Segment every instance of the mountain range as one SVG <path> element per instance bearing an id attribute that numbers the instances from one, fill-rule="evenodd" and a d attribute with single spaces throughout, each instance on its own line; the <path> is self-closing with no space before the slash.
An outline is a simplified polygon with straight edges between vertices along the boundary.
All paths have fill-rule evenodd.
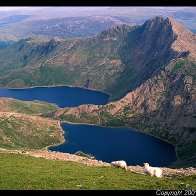
<path id="1" fill-rule="evenodd" d="M 196 161 L 195 147 L 196 135 L 196 65 L 196 35 L 170 17 L 165 18 L 158 16 L 149 20 L 142 25 L 133 26 L 126 24 L 121 24 L 103 31 L 91 37 L 71 38 L 67 39 L 45 36 L 36 36 L 23 39 L 0 51 L 0 87 L 19 88 L 37 86 L 70 85 L 100 90 L 110 94 L 110 103 L 102 106 L 92 105 L 84 105 L 73 108 L 55 108 L 51 111 L 43 112 L 42 117 L 49 117 L 57 120 L 107 125 L 112 126 L 124 126 L 131 127 L 163 139 L 175 145 L 180 159 L 178 165 L 195 165 Z"/>
<path id="2" fill-rule="evenodd" d="M 101 32 L 102 30 L 124 23 L 131 25 L 141 25 L 148 19 L 153 18 L 158 15 L 164 17 L 172 17 L 176 20 L 181 23 L 187 28 L 193 32 L 196 32 L 195 18 L 196 20 L 195 7 L 130 7 L 54 7 L 19 7 L 15 8 L 11 7 L 10 8 L 2 7 L 0 9 L 0 34 L 7 36 L 11 40 L 17 40 L 35 35 L 42 35 L 57 36 L 63 38 L 80 37 L 91 36 Z M 3 41 L 3 37 L 0 36 L 0 40 Z"/>
<path id="3" fill-rule="evenodd" d="M 184 58 L 195 61 L 195 35 L 170 18 L 165 19 L 160 16 L 146 22 L 141 26 L 120 25 L 106 30 L 92 37 L 84 38 L 76 38 L 68 39 L 52 38 L 44 36 L 37 36 L 20 40 L 10 47 L 0 51 L 1 66 L 0 69 L 0 86 L 16 88 L 35 86 L 60 85 L 71 85 L 101 90 L 111 95 L 111 100 L 117 100 L 140 85 L 148 79 L 152 77 L 169 64 L 171 60 L 179 58 Z"/>

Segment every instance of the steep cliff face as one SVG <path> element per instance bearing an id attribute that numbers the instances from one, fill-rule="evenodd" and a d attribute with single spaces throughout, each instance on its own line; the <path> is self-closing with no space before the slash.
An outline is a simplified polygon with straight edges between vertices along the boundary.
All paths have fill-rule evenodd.
<path id="1" fill-rule="evenodd" d="M 167 18 L 167 19 L 172 27 L 172 29 L 176 37 L 175 41 L 172 43 L 171 47 L 173 50 L 183 54 L 183 53 L 186 54 L 193 59 L 196 59 L 196 35 L 191 32 L 187 29 L 182 26 L 181 24 L 177 23 L 174 19 L 170 18 Z"/>
<path id="2" fill-rule="evenodd" d="M 120 91 L 122 89 L 124 90 L 124 95 L 128 92 L 136 88 L 148 79 L 152 77 L 156 74 L 163 68 L 173 59 L 184 57 L 191 57 L 195 58 L 196 50 L 196 42 L 195 35 L 176 22 L 170 18 L 155 17 L 154 19 L 146 21 L 143 25 L 137 28 L 133 31 L 129 32 L 125 39 L 125 42 L 120 53 L 121 60 L 125 65 L 124 71 L 118 79 L 118 86 L 116 84 L 110 87 L 113 88 L 117 87 Z M 124 84 L 128 88 L 126 89 L 123 88 Z M 124 78 L 126 77 L 130 78 L 125 81 Z"/>
<path id="3" fill-rule="evenodd" d="M 170 17 L 164 18 L 158 16 L 153 19 L 149 20 L 144 23 L 144 25 L 139 28 L 138 29 L 137 35 L 135 35 L 137 39 L 134 43 L 130 42 L 128 43 L 129 45 L 133 44 L 137 45 L 136 49 L 138 52 L 142 50 L 144 53 L 144 51 L 151 56 L 155 55 L 156 56 L 161 55 L 161 54 L 170 52 L 171 54 L 169 55 L 174 55 L 174 57 L 184 56 L 185 57 L 189 56 L 195 57 L 195 45 L 196 41 L 195 38 L 195 34 L 194 34 Z M 133 32 L 129 34 L 135 34 L 135 32 Z"/>

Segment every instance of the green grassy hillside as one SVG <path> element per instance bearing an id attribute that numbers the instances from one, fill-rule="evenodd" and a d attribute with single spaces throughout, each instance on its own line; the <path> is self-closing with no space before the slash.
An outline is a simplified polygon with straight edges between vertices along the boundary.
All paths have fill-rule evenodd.
<path id="1" fill-rule="evenodd" d="M 39 86 L 62 85 L 73 85 L 99 89 L 100 90 L 104 90 L 109 86 L 115 82 L 124 66 L 119 57 L 119 48 L 121 45 L 123 34 L 119 33 L 116 37 L 116 40 L 111 38 L 107 40 L 100 36 L 90 38 L 61 40 L 44 37 L 29 38 L 18 42 L 11 47 L 3 50 L 0 53 L 0 65 L 1 63 L 0 72 L 0 86 L 13 87 L 19 88 L 22 87 Z M 107 78 L 109 74 L 111 77 Z"/>
<path id="2" fill-rule="evenodd" d="M 18 155 L 10 154 L 6 154 L 0 153 L 0 189 L 25 190 L 35 190 L 33 189 L 49 190 L 54 189 L 59 190 L 74 189 L 107 190 L 122 189 L 135 190 L 176 189 L 196 189 L 196 176 L 180 177 L 170 178 L 164 178 L 160 179 L 141 174 L 137 174 L 117 168 L 113 167 L 97 167 L 87 166 L 70 162 L 50 160 L 40 158 L 36 158 Z M 187 183 L 189 185 L 186 187 Z"/>
<path id="3" fill-rule="evenodd" d="M 50 104 L 45 102 L 37 101 L 22 101 L 11 98 L 0 98 L 0 111 L 3 112 L 14 112 L 26 114 L 38 115 L 42 113 L 52 112 L 53 111 L 59 108 L 58 107 L 58 106 L 54 104 Z"/>
<path id="4" fill-rule="evenodd" d="M 47 119 L 37 116 L 43 113 L 51 112 L 59 108 L 54 104 L 49 104 L 45 102 L 33 101 L 22 101 L 10 98 L 0 98 L 0 147 L 7 148 L 43 148 L 49 145 L 59 143 L 63 141 L 61 134 L 61 129 L 57 121 Z"/>
<path id="5" fill-rule="evenodd" d="M 62 134 L 61 129 L 59 126 L 58 121 L 50 120 L 51 119 L 46 119 L 36 116 L 32 116 L 23 114 L 7 112 L 0 112 L 0 147 L 5 148 L 43 148 L 49 145 L 55 144 L 58 143 L 63 142 Z"/>

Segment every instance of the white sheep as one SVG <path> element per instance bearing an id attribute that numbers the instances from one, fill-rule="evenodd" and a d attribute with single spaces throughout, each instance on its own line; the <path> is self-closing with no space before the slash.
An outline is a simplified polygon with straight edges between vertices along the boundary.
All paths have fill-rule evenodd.
<path id="1" fill-rule="evenodd" d="M 148 163 L 144 163 L 144 172 L 150 175 L 151 176 L 155 176 L 161 178 L 162 178 L 162 170 L 160 168 L 148 166 L 150 165 Z"/>
<path id="2" fill-rule="evenodd" d="M 115 161 L 111 162 L 111 165 L 119 167 L 124 169 L 127 170 L 127 165 L 125 161 L 121 160 L 122 161 Z"/>

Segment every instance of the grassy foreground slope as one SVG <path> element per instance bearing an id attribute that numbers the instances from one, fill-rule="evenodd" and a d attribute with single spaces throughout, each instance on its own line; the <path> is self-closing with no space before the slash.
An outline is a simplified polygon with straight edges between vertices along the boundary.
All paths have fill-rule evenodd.
<path id="1" fill-rule="evenodd" d="M 16 190 L 23 189 L 21 190 L 31 189 L 42 189 L 46 190 L 51 189 L 55 189 L 59 190 L 66 189 L 102 189 L 100 190 L 109 189 L 130 189 L 128 190 L 137 189 L 145 190 L 152 189 L 187 189 L 185 184 L 189 184 L 188 189 L 196 189 L 196 182 L 195 184 L 196 176 L 190 176 L 174 178 L 171 179 L 167 178 L 160 179 L 140 174 L 137 174 L 113 167 L 97 167 L 87 166 L 79 164 L 69 162 L 61 161 L 49 160 L 38 158 L 29 157 L 22 155 L 5 154 L 1 153 L 0 156 L 0 189 L 12 189 Z"/>

